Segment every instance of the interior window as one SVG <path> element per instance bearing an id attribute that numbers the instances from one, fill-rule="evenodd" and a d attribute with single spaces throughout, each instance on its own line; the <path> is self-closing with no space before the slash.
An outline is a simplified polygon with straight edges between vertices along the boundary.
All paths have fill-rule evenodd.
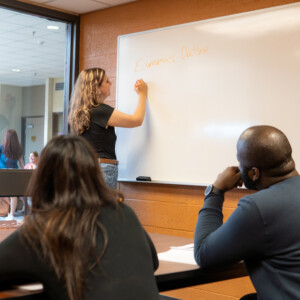
<path id="1" fill-rule="evenodd" d="M 24 164 L 29 163 L 29 154 L 34 151 L 40 153 L 46 143 L 54 136 L 63 133 L 64 89 L 65 83 L 64 76 L 65 72 L 66 38 L 67 23 L 55 21 L 46 18 L 29 15 L 0 7 L 0 145 L 3 145 L 4 140 L 7 130 L 14 129 L 24 150 Z"/>

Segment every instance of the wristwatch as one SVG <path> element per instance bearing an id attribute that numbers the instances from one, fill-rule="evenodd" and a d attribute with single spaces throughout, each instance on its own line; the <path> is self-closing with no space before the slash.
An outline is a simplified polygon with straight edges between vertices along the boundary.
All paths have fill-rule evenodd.
<path id="1" fill-rule="evenodd" d="M 211 194 L 215 194 L 224 196 L 224 191 L 215 187 L 216 186 L 210 185 L 205 189 L 204 195 L 205 193 L 205 196 L 207 196 Z"/>

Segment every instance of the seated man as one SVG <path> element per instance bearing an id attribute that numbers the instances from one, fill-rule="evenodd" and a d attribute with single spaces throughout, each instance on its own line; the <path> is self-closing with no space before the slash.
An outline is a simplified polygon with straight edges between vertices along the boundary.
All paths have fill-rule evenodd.
<path id="1" fill-rule="evenodd" d="M 247 129 L 241 134 L 237 144 L 237 158 L 239 162 L 239 167 L 229 167 L 221 173 L 213 184 L 206 189 L 204 206 L 200 211 L 195 231 L 195 258 L 200 267 L 207 268 L 228 265 L 243 260 L 260 300 L 268 299 L 299 299 L 300 281 L 300 178 L 291 155 L 292 151 L 290 144 L 286 136 L 279 130 L 270 126 L 255 126 Z M 224 199 L 224 193 L 242 184 L 243 182 L 247 188 L 259 191 L 244 197 L 239 201 L 238 206 L 227 221 L 223 224 L 222 206 Z"/>

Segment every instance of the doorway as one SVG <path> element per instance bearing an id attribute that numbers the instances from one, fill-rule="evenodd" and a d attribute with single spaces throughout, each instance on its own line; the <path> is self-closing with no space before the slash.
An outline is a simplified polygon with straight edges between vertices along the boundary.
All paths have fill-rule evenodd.
<path id="1" fill-rule="evenodd" d="M 22 145 L 24 149 L 24 160 L 25 166 L 29 161 L 29 154 L 34 151 L 37 151 L 39 155 L 44 147 L 44 117 L 42 116 L 38 116 L 34 117 L 22 117 Z"/>

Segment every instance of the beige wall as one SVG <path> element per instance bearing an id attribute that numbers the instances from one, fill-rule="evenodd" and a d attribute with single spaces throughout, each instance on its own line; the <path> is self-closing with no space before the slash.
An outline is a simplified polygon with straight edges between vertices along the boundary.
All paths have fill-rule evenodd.
<path id="1" fill-rule="evenodd" d="M 4 136 L 7 129 L 12 129 L 16 130 L 20 141 L 21 137 L 21 125 L 22 103 L 22 88 L 20 87 L 8 85 L 0 85 L 0 114 L 1 118 L 0 123 L 0 144 L 3 143 Z"/>
<path id="2" fill-rule="evenodd" d="M 23 104 L 22 111 L 22 115 L 23 117 L 28 116 L 40 116 L 44 115 L 45 97 L 45 86 L 43 85 L 38 85 L 40 86 L 24 87 L 22 89 L 22 100 Z"/>
<path id="3" fill-rule="evenodd" d="M 22 116 L 39 116 L 44 115 L 45 111 L 45 85 L 39 85 L 41 86 L 22 87 L 22 100 L 23 104 L 22 109 Z M 56 83 L 64 82 L 64 78 L 53 78 L 53 112 L 63 112 L 63 102 L 64 90 L 56 91 L 55 88 Z"/>
<path id="4" fill-rule="evenodd" d="M 62 83 L 64 82 L 64 78 L 56 78 L 54 79 L 53 94 L 53 112 L 63 112 L 64 106 L 64 90 L 55 90 L 55 87 L 57 83 Z"/>

